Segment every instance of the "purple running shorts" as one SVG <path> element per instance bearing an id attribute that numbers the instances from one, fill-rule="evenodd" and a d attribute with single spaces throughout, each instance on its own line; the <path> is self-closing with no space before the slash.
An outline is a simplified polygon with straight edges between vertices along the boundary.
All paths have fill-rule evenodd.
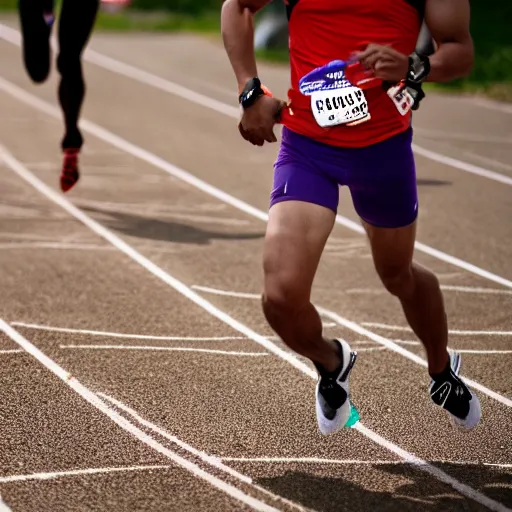
<path id="1" fill-rule="evenodd" d="M 292 200 L 313 203 L 337 211 L 339 200 L 339 186 L 347 186 L 350 191 L 355 209 L 360 218 L 369 224 L 378 227 L 395 228 L 407 226 L 416 220 L 418 212 L 418 203 L 415 164 L 412 149 L 412 128 L 381 142 L 362 148 L 344 148 L 324 144 L 291 131 L 283 126 L 281 146 L 274 167 L 274 184 L 270 199 L 270 206 L 283 201 Z"/>

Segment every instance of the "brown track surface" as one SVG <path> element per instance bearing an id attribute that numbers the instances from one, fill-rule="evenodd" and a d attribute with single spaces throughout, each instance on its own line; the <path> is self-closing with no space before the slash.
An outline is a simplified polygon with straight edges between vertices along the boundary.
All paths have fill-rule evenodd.
<path id="1" fill-rule="evenodd" d="M 92 392 L 119 400 L 150 423 L 142 424 L 119 409 L 114 409 L 158 443 L 214 477 L 221 487 L 211 485 L 119 425 L 83 398 L 6 335 L 0 333 L 0 496 L 11 511 L 115 511 L 250 510 L 228 487 L 278 510 L 445 511 L 508 510 L 512 505 L 512 415 L 509 403 L 512 395 L 512 289 L 419 251 L 416 259 L 439 273 L 449 314 L 452 347 L 480 352 L 463 354 L 463 373 L 500 397 L 478 392 L 484 413 L 481 425 L 469 434 L 454 430 L 445 414 L 432 405 L 427 393 L 428 377 L 423 367 L 344 324 L 325 327 L 331 334 L 345 337 L 360 351 L 352 382 L 353 397 L 369 436 L 350 428 L 328 438 L 318 434 L 314 413 L 314 380 L 193 302 L 85 226 L 19 176 L 0 156 L 0 240 L 1 318 Z M 82 181 L 66 198 L 150 261 L 234 319 L 262 336 L 273 336 L 264 322 L 257 296 L 261 290 L 261 249 L 265 223 L 87 132 L 81 164 Z M 277 145 L 256 149 L 240 140 L 233 117 L 87 62 L 85 66 L 88 88 L 84 118 L 260 210 L 266 211 Z M 418 156 L 420 242 L 512 281 L 512 186 Z M 406 325 L 397 303 L 380 289 L 363 235 L 337 224 L 325 254 L 315 285 L 314 300 L 322 307 L 424 358 L 413 334 L 395 329 Z M 431 95 L 415 118 L 415 143 L 424 148 L 512 178 L 512 114 L 477 105 L 472 99 Z M 191 36 L 95 35 L 91 49 L 236 108 L 231 70 L 219 44 Z M 61 121 L 0 88 L 0 145 L 41 181 L 57 190 Z M 0 39 L 1 79 L 55 106 L 56 74 L 43 87 L 30 84 L 22 68 L 19 47 Z M 457 489 L 400 458 L 397 447 L 428 462 L 466 487 Z M 287 91 L 287 69 L 261 66 L 260 74 L 278 95 Z M 253 480 L 249 484 L 205 461 L 205 453 Z M 340 214 L 357 222 L 347 193 L 343 193 Z M 214 294 L 197 287 L 249 294 L 245 297 Z M 65 473 L 93 468 L 96 472 Z M 121 338 L 116 333 L 139 335 Z"/>

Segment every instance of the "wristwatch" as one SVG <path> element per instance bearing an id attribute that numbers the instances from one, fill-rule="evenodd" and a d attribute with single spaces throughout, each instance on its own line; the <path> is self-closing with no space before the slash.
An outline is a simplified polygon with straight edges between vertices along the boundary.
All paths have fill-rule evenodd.
<path id="1" fill-rule="evenodd" d="M 257 99 L 265 93 L 260 80 L 256 76 L 247 82 L 242 92 L 239 96 L 239 103 L 242 108 L 246 109 L 253 105 Z"/>
<path id="2" fill-rule="evenodd" d="M 409 57 L 408 70 L 406 80 L 413 83 L 418 84 L 423 82 L 430 72 L 430 62 L 429 57 L 425 55 L 421 55 L 414 51 Z"/>
<path id="3" fill-rule="evenodd" d="M 422 84 L 430 72 L 430 61 L 428 56 L 418 54 L 417 52 L 413 52 L 409 57 L 409 64 L 405 84 L 409 93 L 413 100 L 413 104 L 411 108 L 414 111 L 418 109 L 420 102 L 425 96 L 425 94 L 422 88 Z"/>

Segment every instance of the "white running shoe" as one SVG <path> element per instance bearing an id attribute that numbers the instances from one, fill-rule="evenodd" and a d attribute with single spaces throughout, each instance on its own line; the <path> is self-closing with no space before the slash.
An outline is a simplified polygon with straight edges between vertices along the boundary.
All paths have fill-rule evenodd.
<path id="1" fill-rule="evenodd" d="M 349 395 L 349 377 L 357 356 L 357 352 L 352 352 L 348 343 L 343 340 L 333 340 L 338 344 L 340 356 L 342 361 L 339 367 L 332 372 L 328 372 L 320 365 L 315 363 L 319 376 L 316 388 L 316 412 L 318 425 L 322 434 L 327 435 L 335 432 L 345 425 L 350 416 L 351 410 Z"/>
<path id="2" fill-rule="evenodd" d="M 447 411 L 451 416 L 453 423 L 458 427 L 469 430 L 474 428 L 479 423 L 481 416 L 481 408 L 479 400 L 475 393 L 471 391 L 459 376 L 461 364 L 461 357 L 459 353 L 455 352 L 450 352 L 450 371 L 440 379 L 432 380 L 429 389 L 430 395 L 434 403 Z"/>

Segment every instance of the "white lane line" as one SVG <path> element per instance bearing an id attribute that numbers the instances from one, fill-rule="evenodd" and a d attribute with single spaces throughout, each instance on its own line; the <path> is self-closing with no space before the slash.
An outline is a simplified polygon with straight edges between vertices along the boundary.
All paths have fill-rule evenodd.
<path id="1" fill-rule="evenodd" d="M 419 135 L 426 138 L 443 141 L 447 140 L 451 140 L 480 143 L 493 143 L 510 145 L 512 142 L 512 138 L 510 137 L 493 136 L 458 132 L 427 129 L 426 128 L 416 127 L 414 132 Z"/>
<path id="2" fill-rule="evenodd" d="M 449 330 L 449 334 L 455 335 L 468 336 L 512 336 L 512 331 L 481 330 Z M 401 326 L 391 325 L 383 323 L 373 322 L 362 322 L 361 324 L 362 326 L 386 330 L 389 331 L 412 332 L 411 328 L 407 326 Z"/>
<path id="3" fill-rule="evenodd" d="M 468 102 L 469 101 L 482 107 L 498 111 L 502 113 L 512 114 L 512 107 L 509 103 L 501 102 L 495 100 L 491 100 L 482 98 L 468 98 Z"/>
<path id="4" fill-rule="evenodd" d="M 139 147 L 87 120 L 82 120 L 80 125 L 83 130 L 112 145 L 152 165 L 215 198 L 261 220 L 267 221 L 269 217 L 266 213 L 231 195 L 207 183 L 184 170 L 173 165 L 167 161 Z M 512 289 L 512 281 L 502 277 L 455 257 L 433 248 L 420 242 L 416 242 L 415 246 L 416 250 L 474 274 Z M 0 89 L 28 105 L 57 119 L 61 120 L 61 113 L 56 107 L 27 92 L 21 88 L 0 77 Z M 357 233 L 365 234 L 363 227 L 358 223 L 337 214 L 336 222 Z"/>
<path id="5" fill-rule="evenodd" d="M 239 489 L 207 472 L 197 465 L 184 458 L 161 444 L 107 405 L 94 393 L 82 384 L 68 372 L 47 356 L 6 322 L 0 318 L 0 329 L 8 336 L 82 397 L 90 404 L 108 417 L 124 430 L 191 473 L 195 476 L 204 480 L 221 491 L 259 511 L 266 512 L 275 512 L 278 510 L 263 502 L 248 495 Z"/>
<path id="6" fill-rule="evenodd" d="M 202 94 L 153 74 L 145 71 L 102 54 L 91 49 L 88 47 L 84 53 L 84 59 L 100 67 L 147 85 L 182 98 L 196 104 L 210 109 L 226 116 L 239 118 L 239 108 L 227 104 Z M 0 37 L 7 39 L 4 34 L 0 33 Z M 12 29 L 8 29 L 16 33 L 19 33 Z"/>
<path id="7" fill-rule="evenodd" d="M 137 263 L 210 314 L 280 357 L 316 381 L 317 376 L 315 371 L 292 354 L 284 350 L 235 319 L 206 300 L 183 283 L 166 272 L 134 249 L 120 238 L 77 208 L 64 197 L 46 185 L 29 171 L 4 148 L 0 148 L 0 157 L 18 175 L 37 190 L 107 241 Z M 505 506 L 493 500 L 471 487 L 460 482 L 442 471 L 391 442 L 369 429 L 359 422 L 353 428 L 385 449 L 412 463 L 417 467 L 450 486 L 460 493 L 497 512 L 509 512 Z M 0 329 L 51 369 L 85 398 L 126 429 L 132 428 L 141 439 L 148 443 L 152 442 L 161 453 L 162 446 L 131 424 L 126 425 L 124 418 L 117 415 L 96 396 L 24 338 L 8 324 L 0 319 Z M 266 509 L 258 508 L 256 510 L 274 510 L 258 501 L 248 497 L 239 490 L 217 479 L 197 466 L 168 450 L 172 455 L 174 460 L 213 485 L 247 503 L 246 499 L 252 499 L 260 508 L 263 504 Z"/>
<path id="8" fill-rule="evenodd" d="M 225 465 L 220 457 L 212 456 L 193 447 L 182 441 L 157 425 L 143 418 L 134 410 L 120 401 L 110 396 L 100 392 L 98 395 L 105 400 L 126 413 L 139 424 L 151 430 L 160 436 L 175 444 L 179 447 L 218 469 L 227 473 L 249 484 L 255 488 L 273 498 L 284 502 L 300 510 L 305 510 L 295 503 L 275 494 L 256 484 L 249 478 L 230 467 Z"/>
<path id="9" fill-rule="evenodd" d="M 391 340 L 377 334 L 354 322 L 347 319 L 328 309 L 317 306 L 317 310 L 321 315 L 334 321 L 339 325 L 368 338 L 385 347 L 426 368 L 428 366 L 426 361 L 419 356 L 407 350 Z M 465 380 L 469 385 L 506 406 L 512 407 L 512 400 L 486 387 L 475 381 L 464 376 Z M 237 297 L 244 297 L 250 299 L 255 299 L 254 294 L 243 294 L 239 292 L 234 292 L 206 287 L 196 286 L 195 288 L 207 293 L 222 295 L 228 295 L 232 294 Z M 379 324 L 366 322 L 362 325 L 371 326 L 382 326 L 386 324 Z M 409 331 L 409 328 L 399 328 L 402 330 Z"/>
<path id="10" fill-rule="evenodd" d="M 134 410 L 120 401 L 102 392 L 98 392 L 97 395 L 104 400 L 108 402 L 129 415 L 139 424 L 147 428 L 205 462 L 247 483 L 251 483 L 252 479 L 223 464 L 219 458 L 211 456 L 204 452 L 197 449 L 174 436 L 155 424 L 143 418 Z"/>
<path id="11" fill-rule="evenodd" d="M 241 298 L 256 300 L 261 300 L 261 294 L 249 293 L 230 291 L 217 289 L 199 285 L 192 285 L 191 288 L 195 290 L 202 291 L 206 293 L 209 293 L 222 296 L 226 296 L 230 297 Z"/>
<path id="12" fill-rule="evenodd" d="M 114 212 L 121 208 L 133 213 L 135 211 L 148 214 L 163 215 L 166 213 L 180 212 L 185 213 L 194 213 L 203 212 L 208 215 L 215 217 L 219 213 L 226 212 L 228 205 L 217 202 L 206 202 L 199 204 L 160 204 L 134 203 L 102 201 L 77 199 L 72 202 L 78 207 L 83 208 L 91 207 L 100 209 L 104 211 L 108 210 Z M 147 178 L 159 178 L 164 179 L 160 172 L 156 171 L 156 174 L 143 174 Z M 32 169 L 34 168 L 24 161 L 24 165 L 28 168 Z M 116 151 L 118 156 L 120 154 Z"/>
<path id="13" fill-rule="evenodd" d="M 270 353 L 262 352 L 249 352 L 229 351 L 209 349 L 182 347 L 141 346 L 119 345 L 72 345 L 60 345 L 60 348 L 65 349 L 108 350 L 125 350 L 148 351 L 173 351 L 190 352 L 222 355 L 235 356 L 245 356 L 249 357 L 268 356 Z"/>
<path id="14" fill-rule="evenodd" d="M 508 171 L 512 171 L 512 165 L 509 165 L 502 162 L 498 160 L 480 155 L 469 151 L 464 151 L 464 154 L 474 159 L 480 160 L 482 162 L 489 165 L 499 167 L 503 169 Z"/>
<path id="15" fill-rule="evenodd" d="M 459 353 L 468 354 L 480 354 L 484 355 L 491 354 L 489 355 L 496 354 L 512 354 L 512 350 L 501 350 L 489 349 L 483 350 L 461 349 L 457 348 L 453 350 L 455 350 Z M 392 341 L 395 343 L 407 345 L 415 345 L 417 346 L 422 344 L 416 341 L 409 341 L 393 339 Z"/>
<path id="16" fill-rule="evenodd" d="M 27 233 L 20 233 L 4 232 L 0 232 L 0 238 L 12 238 L 25 240 L 30 241 L 42 240 L 43 241 L 55 241 L 55 236 L 49 236 Z"/>
<path id="17" fill-rule="evenodd" d="M 10 325 L 31 329 L 55 332 L 69 333 L 83 335 L 100 336 L 127 339 L 135 339 L 159 341 L 222 341 L 249 340 L 244 336 L 230 336 L 208 337 L 166 336 L 144 335 L 90 330 L 58 327 L 35 324 L 17 321 L 11 321 Z M 336 322 L 324 322 L 323 327 L 328 328 L 337 327 Z M 260 297 L 255 295 L 255 298 Z"/>
<path id="18" fill-rule="evenodd" d="M 465 293 L 484 294 L 512 295 L 512 290 L 508 290 L 492 288 L 449 285 L 440 285 L 442 291 L 451 291 Z M 350 294 L 359 294 L 382 295 L 386 295 L 389 293 L 383 288 L 354 288 L 345 290 L 345 293 Z"/>
<path id="19" fill-rule="evenodd" d="M 162 469 L 173 469 L 173 466 L 167 465 L 142 465 L 140 466 L 112 467 L 96 468 L 90 468 L 75 470 L 52 472 L 38 473 L 18 475 L 0 476 L 0 484 L 15 482 L 20 482 L 34 480 L 48 480 L 71 476 L 79 476 L 86 475 L 103 474 L 117 472 L 125 472 L 151 470 Z"/>
<path id="20" fill-rule="evenodd" d="M 512 350 L 472 350 L 460 349 L 456 349 L 458 353 L 473 354 L 481 354 L 485 355 L 490 354 L 490 355 L 495 354 L 512 354 Z"/>
<path id="21" fill-rule="evenodd" d="M 508 176 L 465 162 L 456 159 L 451 157 L 445 156 L 413 144 L 412 146 L 415 153 L 426 158 L 447 166 L 453 167 L 471 174 L 486 178 L 507 185 L 512 185 L 512 178 Z"/>
<path id="22" fill-rule="evenodd" d="M 410 461 L 402 460 L 370 460 L 336 459 L 329 459 L 313 457 L 225 457 L 221 457 L 221 460 L 228 462 L 270 463 L 288 464 L 299 463 L 309 464 L 356 465 L 401 465 L 410 464 Z M 469 461 L 431 460 L 431 463 L 445 464 L 467 466 L 492 466 L 505 469 L 511 467 L 511 464 L 490 463 Z"/>
<path id="23" fill-rule="evenodd" d="M 0 354 L 21 353 L 24 351 L 21 349 L 2 349 L 1 351 L 0 349 Z"/>
<path id="24" fill-rule="evenodd" d="M 232 457 L 221 457 L 221 460 L 228 462 L 239 462 L 262 463 L 302 463 L 307 464 L 311 463 L 316 464 L 352 465 L 376 465 L 393 464 L 397 465 L 410 463 L 408 461 L 400 460 L 363 460 L 341 459 L 329 459 L 313 457 Z"/>
<path id="25" fill-rule="evenodd" d="M 367 340 L 361 340 L 351 341 L 350 344 L 351 346 L 368 345 L 374 346 L 375 344 L 374 342 L 366 339 Z M 390 340 L 395 343 L 407 345 L 420 345 L 422 344 L 418 341 L 414 341 L 395 339 Z"/>
<path id="26" fill-rule="evenodd" d="M 437 276 L 440 280 L 449 280 L 457 278 L 464 276 L 464 273 L 460 272 L 439 272 L 438 271 Z"/>
<path id="27" fill-rule="evenodd" d="M 74 250 L 83 251 L 87 250 L 100 251 L 109 251 L 114 250 L 110 247 L 100 245 L 90 244 L 63 243 L 59 242 L 14 242 L 10 243 L 0 243 L 0 250 L 9 250 L 32 249 L 45 249 L 68 250 Z"/>
<path id="28" fill-rule="evenodd" d="M 12 511 L 3 500 L 0 494 L 0 512 L 12 512 Z"/>
<path id="29" fill-rule="evenodd" d="M 79 334 L 95 336 L 100 336 L 116 338 L 135 339 L 160 341 L 218 341 L 241 340 L 247 339 L 247 337 L 241 336 L 207 337 L 185 337 L 144 335 L 101 331 L 57 327 L 14 321 L 10 325 L 31 329 L 67 333 Z"/>
<path id="30" fill-rule="evenodd" d="M 246 226 L 250 224 L 250 220 L 225 217 L 212 214 L 208 215 L 203 215 L 174 211 L 168 208 L 154 207 L 149 207 L 144 203 L 110 203 L 98 201 L 78 200 L 73 203 L 80 208 L 92 207 L 100 209 L 102 213 L 121 213 L 132 214 L 137 213 L 146 218 L 150 218 L 150 216 L 155 215 L 162 219 L 167 218 L 192 222 L 231 226 Z M 34 169 L 34 167 L 27 165 L 27 167 Z"/>

